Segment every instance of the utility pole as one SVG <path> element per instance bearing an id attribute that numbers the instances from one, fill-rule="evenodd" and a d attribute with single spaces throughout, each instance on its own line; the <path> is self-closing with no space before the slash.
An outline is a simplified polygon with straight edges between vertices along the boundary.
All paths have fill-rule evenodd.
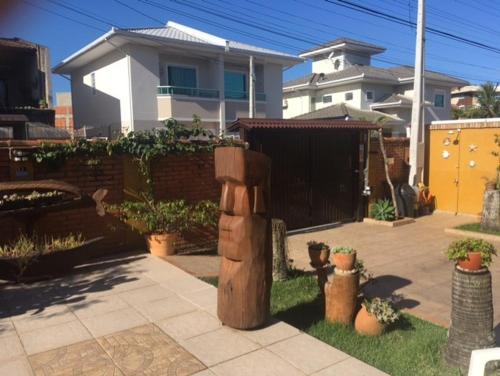
<path id="1" fill-rule="evenodd" d="M 255 116 L 255 78 L 254 61 L 254 57 L 250 55 L 249 66 L 249 118 L 254 118 Z"/>
<path id="2" fill-rule="evenodd" d="M 409 161 L 410 165 L 409 184 L 415 186 L 422 181 L 424 153 L 424 108 L 425 88 L 424 84 L 425 50 L 425 0 L 418 0 L 418 14 L 417 23 L 416 46 L 415 58 L 414 81 L 410 140 L 410 152 Z"/>

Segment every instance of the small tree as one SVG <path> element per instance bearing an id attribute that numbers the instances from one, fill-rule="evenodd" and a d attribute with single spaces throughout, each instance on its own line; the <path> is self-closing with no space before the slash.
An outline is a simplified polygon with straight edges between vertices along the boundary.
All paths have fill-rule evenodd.
<path id="1" fill-rule="evenodd" d="M 389 171 L 389 167 L 387 155 L 385 148 L 384 142 L 383 131 L 383 125 L 388 121 L 388 117 L 383 116 L 377 119 L 376 123 L 379 127 L 378 132 L 379 146 L 383 157 L 386 179 L 390 189 L 392 202 L 395 209 L 395 219 L 399 218 L 399 209 L 397 203 L 395 191 L 394 186 L 391 179 Z"/>

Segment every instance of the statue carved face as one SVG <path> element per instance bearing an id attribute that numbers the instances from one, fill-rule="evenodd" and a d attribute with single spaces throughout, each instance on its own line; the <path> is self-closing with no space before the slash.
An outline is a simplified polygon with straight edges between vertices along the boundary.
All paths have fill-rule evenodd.
<path id="1" fill-rule="evenodd" d="M 220 148 L 215 151 L 216 179 L 223 184 L 220 205 L 222 213 L 219 223 L 219 253 L 224 257 L 240 262 L 249 251 L 243 251 L 247 249 L 251 249 L 259 237 L 253 238 L 248 235 L 260 230 L 261 225 L 265 227 L 266 200 L 265 190 L 269 168 L 269 159 L 262 154 L 240 148 Z"/>

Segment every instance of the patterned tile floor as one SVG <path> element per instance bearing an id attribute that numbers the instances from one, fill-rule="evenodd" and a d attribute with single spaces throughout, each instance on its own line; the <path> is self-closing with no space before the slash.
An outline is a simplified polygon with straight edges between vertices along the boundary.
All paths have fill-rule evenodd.
<path id="1" fill-rule="evenodd" d="M 0 285 L 0 376 L 78 376 L 82 375 L 101 376 L 161 375 L 170 376 L 255 376 L 290 376 L 321 375 L 384 376 L 382 372 L 282 322 L 274 321 L 264 328 L 252 331 L 239 331 L 222 326 L 215 313 L 217 294 L 215 288 L 163 260 L 144 254 L 134 254 L 106 260 L 78 268 L 73 274 L 57 279 L 26 285 Z M 300 349 L 300 356 L 292 349 Z"/>

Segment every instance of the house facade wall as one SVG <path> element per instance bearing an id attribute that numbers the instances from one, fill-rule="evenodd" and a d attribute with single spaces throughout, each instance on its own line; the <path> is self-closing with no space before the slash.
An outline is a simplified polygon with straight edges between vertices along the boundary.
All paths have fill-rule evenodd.
<path id="1" fill-rule="evenodd" d="M 451 118 L 451 88 L 446 86 L 439 85 L 433 84 L 429 84 L 425 86 L 425 101 L 431 103 L 430 107 L 437 117 L 437 119 L 433 116 L 431 112 L 427 111 L 426 115 L 431 117 L 425 119 L 426 122 L 430 122 L 436 120 L 447 120 Z M 398 87 L 398 92 L 410 98 L 414 97 L 413 96 L 413 83 Z M 435 94 L 444 94 L 444 107 L 435 107 L 434 104 Z"/>
<path id="2" fill-rule="evenodd" d="M 93 127 L 99 130 L 106 136 L 111 132 L 120 132 L 122 128 L 132 129 L 133 122 L 130 81 L 129 77 L 130 67 L 130 57 L 121 50 L 116 50 L 111 53 L 100 58 L 78 70 L 74 71 L 71 76 L 71 87 L 73 108 L 74 128 Z"/>

